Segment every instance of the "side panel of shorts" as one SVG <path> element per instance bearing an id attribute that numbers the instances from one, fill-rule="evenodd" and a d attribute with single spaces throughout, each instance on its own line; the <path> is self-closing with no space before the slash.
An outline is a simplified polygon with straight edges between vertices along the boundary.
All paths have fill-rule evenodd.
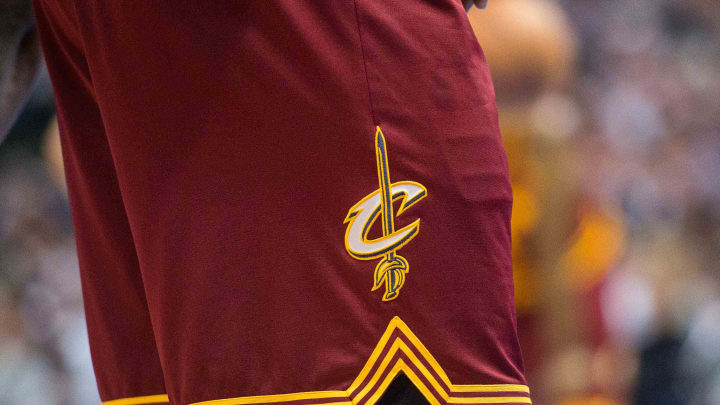
<path id="1" fill-rule="evenodd" d="M 421 284 L 404 292 L 407 299 L 393 310 L 411 326 L 436 331 L 420 337 L 444 366 L 452 382 L 467 384 L 489 381 L 523 382 L 522 360 L 516 330 L 512 275 L 510 226 L 512 198 L 507 159 L 499 128 L 494 89 L 486 60 L 459 1 L 445 0 L 357 0 L 359 25 L 374 121 L 386 135 L 393 181 L 409 179 L 423 183 L 429 195 L 415 207 L 411 217 L 421 217 L 421 232 L 402 252 L 417 256 L 415 268 L 424 274 L 408 274 L 408 282 Z"/>
<path id="2" fill-rule="evenodd" d="M 84 303 L 93 362 L 102 401 L 111 401 L 134 398 L 133 404 L 154 403 L 167 403 L 162 373 L 148 311 L 143 284 L 136 254 L 116 176 L 112 155 L 106 138 L 103 121 L 94 98 L 94 91 L 76 25 L 74 4 L 61 0 L 39 0 L 34 3 L 37 25 L 55 93 L 59 126 L 80 265 Z"/>

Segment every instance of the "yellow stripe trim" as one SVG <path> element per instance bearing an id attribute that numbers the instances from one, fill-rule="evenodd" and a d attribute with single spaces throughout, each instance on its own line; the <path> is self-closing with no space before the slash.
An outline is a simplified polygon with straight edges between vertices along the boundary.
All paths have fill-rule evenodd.
<path id="1" fill-rule="evenodd" d="M 523 403 L 532 404 L 531 399 L 527 397 L 459 397 L 453 397 L 448 400 L 448 403 L 463 404 L 508 404 Z"/>
<path id="2" fill-rule="evenodd" d="M 452 391 L 459 392 L 521 392 L 528 393 L 530 392 L 529 387 L 525 385 L 503 384 L 495 384 L 493 385 L 454 385 L 451 387 Z"/>
<path id="3" fill-rule="evenodd" d="M 145 396 L 133 397 L 118 399 L 102 402 L 102 405 L 140 405 L 145 404 L 168 403 L 169 399 L 168 395 L 162 394 L 157 395 Z"/>
<path id="4" fill-rule="evenodd" d="M 344 391 L 317 391 L 315 392 L 307 392 L 287 394 L 268 395 L 256 396 L 251 396 L 205 401 L 195 403 L 191 405 L 239 405 L 251 403 L 270 403 L 297 400 L 310 399 L 318 399 L 340 397 L 347 397 L 347 393 Z M 348 403 L 350 401 L 340 402 L 341 403 Z"/>

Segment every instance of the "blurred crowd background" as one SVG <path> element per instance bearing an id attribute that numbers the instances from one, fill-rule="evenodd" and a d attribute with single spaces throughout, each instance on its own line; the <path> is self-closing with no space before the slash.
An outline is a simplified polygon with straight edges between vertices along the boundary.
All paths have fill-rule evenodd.
<path id="1" fill-rule="evenodd" d="M 491 0 L 487 10 L 472 9 L 470 18 L 493 72 L 514 190 L 513 247 L 519 327 L 534 404 L 585 405 L 639 404 L 720 405 L 720 0 Z M 0 145 L 0 405 L 78 405 L 99 404 L 90 363 L 69 208 L 64 189 L 50 83 L 43 74 L 28 105 L 6 142 Z"/>

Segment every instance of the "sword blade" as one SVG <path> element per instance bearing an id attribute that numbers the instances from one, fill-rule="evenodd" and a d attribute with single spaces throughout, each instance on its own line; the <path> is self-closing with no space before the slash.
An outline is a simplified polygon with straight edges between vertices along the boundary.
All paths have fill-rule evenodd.
<path id="1" fill-rule="evenodd" d="M 376 130 L 376 138 L 375 147 L 376 151 L 378 175 L 381 195 L 381 207 L 382 215 L 383 235 L 386 236 L 390 235 L 394 232 L 393 213 L 390 178 L 386 142 L 379 125 Z M 385 255 L 387 260 L 394 260 L 394 250 Z"/>

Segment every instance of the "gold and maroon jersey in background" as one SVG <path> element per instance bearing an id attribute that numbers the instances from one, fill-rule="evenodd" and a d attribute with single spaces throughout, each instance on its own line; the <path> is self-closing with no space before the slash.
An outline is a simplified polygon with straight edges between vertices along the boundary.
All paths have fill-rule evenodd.
<path id="1" fill-rule="evenodd" d="M 66 173 L 73 212 L 93 361 L 101 396 L 107 404 L 262 404 L 375 403 L 398 373 L 406 375 L 430 403 L 530 404 L 517 338 L 511 269 L 510 220 L 512 200 L 507 163 L 498 128 L 495 98 L 487 65 L 459 0 L 190 1 L 186 2 L 35 0 L 37 22 L 55 91 Z"/>

